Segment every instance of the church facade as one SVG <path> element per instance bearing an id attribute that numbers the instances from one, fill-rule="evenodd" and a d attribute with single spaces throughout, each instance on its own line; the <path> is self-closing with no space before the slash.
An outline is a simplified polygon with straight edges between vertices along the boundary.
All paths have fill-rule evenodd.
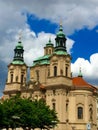
<path id="1" fill-rule="evenodd" d="M 55 42 L 55 47 L 53 44 L 49 38 L 49 40 L 46 44 L 44 48 L 44 55 L 34 60 L 32 65 L 30 68 L 30 79 L 27 83 L 27 74 L 28 66 L 25 64 L 23 55 L 24 51 L 23 46 L 21 40 L 19 40 L 14 50 L 14 57 L 12 61 L 8 66 L 8 74 L 6 83 L 4 91 L 4 99 L 9 98 L 14 95 L 18 93 L 20 93 L 21 97 L 25 97 L 27 98 L 31 96 L 32 100 L 39 99 L 43 98 L 50 107 L 51 109 L 55 109 L 57 113 L 59 121 L 60 121 L 55 129 L 56 130 L 87 130 L 88 125 L 93 130 L 97 130 L 96 119 L 96 88 L 85 81 L 80 70 L 78 76 L 76 77 L 72 77 L 71 68 L 71 55 L 67 53 L 66 44 L 66 39 L 67 41 L 65 34 L 64 34 L 62 25 L 60 25 L 58 32 L 56 35 Z"/>

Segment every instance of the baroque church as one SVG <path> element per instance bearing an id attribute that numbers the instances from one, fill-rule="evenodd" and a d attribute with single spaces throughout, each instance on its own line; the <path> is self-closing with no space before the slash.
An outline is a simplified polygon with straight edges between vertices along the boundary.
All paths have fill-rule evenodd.
<path id="1" fill-rule="evenodd" d="M 53 129 L 58 130 L 87 130 L 89 126 L 91 130 L 95 130 L 97 129 L 96 120 L 96 88 L 92 85 L 88 83 L 84 80 L 80 69 L 77 77 L 73 77 L 72 75 L 71 68 L 71 59 L 72 59 L 70 54 L 68 54 L 66 46 L 66 41 L 67 39 L 63 31 L 63 28 L 61 24 L 56 35 L 55 42 L 55 47 L 50 38 L 47 42 L 44 48 L 44 55 L 35 59 L 30 67 L 30 68 L 26 64 L 24 60 L 24 55 L 23 57 L 24 49 L 21 40 L 19 40 L 14 50 L 14 56 L 12 61 L 8 66 L 8 74 L 7 79 L 4 90 L 4 98 L 6 99 L 20 92 L 21 96 L 21 97 L 25 97 L 27 98 L 31 96 L 32 100 L 38 99 L 38 100 L 42 98 L 46 101 L 47 105 L 49 105 L 51 109 L 55 109 L 57 113 L 59 121 L 58 125 Z M 28 68 L 30 69 L 30 78 L 28 82 L 27 80 L 27 73 Z"/>

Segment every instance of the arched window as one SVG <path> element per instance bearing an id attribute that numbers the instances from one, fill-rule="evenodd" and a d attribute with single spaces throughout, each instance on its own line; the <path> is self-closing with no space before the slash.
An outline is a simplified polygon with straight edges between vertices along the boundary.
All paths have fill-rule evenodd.
<path id="1" fill-rule="evenodd" d="M 89 110 L 90 120 L 94 119 L 93 118 L 93 111 L 91 107 Z"/>
<path id="2" fill-rule="evenodd" d="M 78 107 L 77 110 L 77 115 L 78 119 L 83 119 L 83 108 L 82 107 Z"/>
<path id="3" fill-rule="evenodd" d="M 39 80 L 39 70 L 36 70 L 36 76 L 38 82 Z"/>
<path id="4" fill-rule="evenodd" d="M 65 76 L 68 77 L 68 67 L 66 67 L 65 70 Z"/>
<path id="5" fill-rule="evenodd" d="M 53 101 L 52 106 L 55 111 L 55 106 L 56 108 L 55 104 L 56 105 Z"/>
<path id="6" fill-rule="evenodd" d="M 51 54 L 51 49 L 49 49 L 49 54 Z"/>
<path id="7" fill-rule="evenodd" d="M 46 56 L 48 53 L 48 49 L 46 49 Z"/>
<path id="8" fill-rule="evenodd" d="M 11 84 L 13 81 L 13 74 L 11 74 Z"/>
<path id="9" fill-rule="evenodd" d="M 54 66 L 54 76 L 57 76 L 57 66 Z"/>
<path id="10" fill-rule="evenodd" d="M 50 69 L 48 69 L 48 78 L 50 75 Z"/>
<path id="11" fill-rule="evenodd" d="M 22 73 L 21 78 L 21 82 L 23 85 L 23 80 L 24 76 Z"/>
<path id="12" fill-rule="evenodd" d="M 66 113 L 68 110 L 68 103 L 66 103 Z"/>

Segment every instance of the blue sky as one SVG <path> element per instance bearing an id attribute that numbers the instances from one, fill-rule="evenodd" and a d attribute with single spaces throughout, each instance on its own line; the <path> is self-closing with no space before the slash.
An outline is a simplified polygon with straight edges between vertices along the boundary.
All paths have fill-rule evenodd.
<path id="1" fill-rule="evenodd" d="M 77 76 L 80 67 L 81 67 L 84 78 L 88 82 L 96 86 L 98 86 L 98 72 L 97 74 L 98 68 L 98 14 L 98 2 L 95 0 L 89 0 L 91 1 L 83 0 L 78 1 L 76 0 L 69 0 L 71 1 L 65 0 L 56 0 L 52 1 L 52 0 L 47 1 L 45 0 L 41 0 L 39 3 L 39 0 L 29 0 L 29 2 L 26 0 L 21 0 L 17 1 L 13 0 L 9 0 L 5 2 L 6 1 L 2 0 L 0 2 L 0 18 L 1 16 L 0 23 L 0 71 L 1 69 L 0 78 L 0 92 L 1 94 L 4 88 L 7 75 L 7 65 L 13 60 L 14 52 L 15 45 L 16 45 L 19 37 L 19 33 L 22 32 L 22 42 L 24 46 L 25 51 L 24 54 L 24 58 L 27 65 L 31 66 L 35 58 L 41 55 L 43 55 L 43 48 L 48 41 L 50 37 L 52 41 L 55 45 L 55 40 L 54 40 L 57 32 L 59 28 L 60 21 L 62 21 L 63 28 L 65 35 L 66 33 L 67 41 L 67 50 L 72 56 L 72 68 L 73 76 Z"/>

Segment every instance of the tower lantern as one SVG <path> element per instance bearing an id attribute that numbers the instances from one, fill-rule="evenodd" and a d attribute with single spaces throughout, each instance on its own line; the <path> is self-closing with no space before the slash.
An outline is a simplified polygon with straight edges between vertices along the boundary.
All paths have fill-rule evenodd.
<path id="1" fill-rule="evenodd" d="M 67 40 L 63 31 L 63 28 L 61 23 L 59 29 L 59 30 L 57 34 L 56 35 L 56 39 L 55 37 L 56 44 L 55 51 L 62 50 L 66 51 L 66 40 Z"/>

